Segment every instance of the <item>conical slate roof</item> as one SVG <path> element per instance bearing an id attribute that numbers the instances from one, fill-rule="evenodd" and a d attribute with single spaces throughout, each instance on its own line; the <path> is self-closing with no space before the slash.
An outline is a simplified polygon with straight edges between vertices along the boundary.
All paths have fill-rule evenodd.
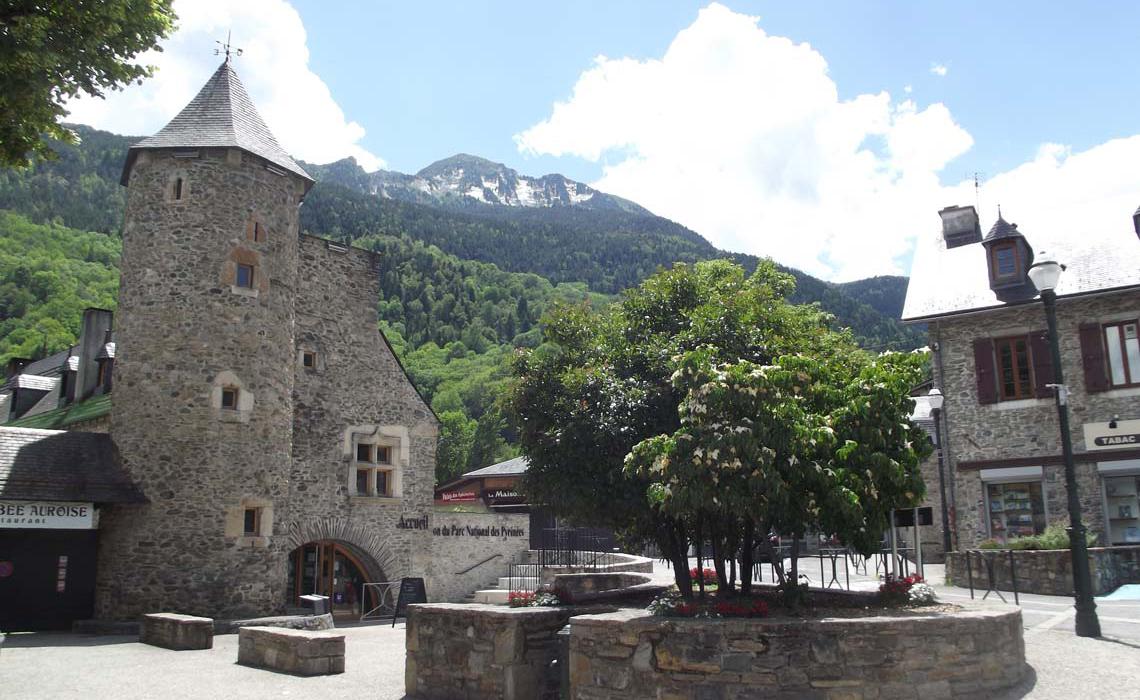
<path id="1" fill-rule="evenodd" d="M 258 156 L 283 169 L 298 175 L 310 183 L 314 180 L 290 156 L 278 143 L 258 113 L 241 81 L 227 59 L 217 70 L 192 101 L 158 133 L 139 142 L 130 148 L 120 181 L 125 186 L 138 150 L 149 149 L 216 147 L 236 147 Z"/>
<path id="2" fill-rule="evenodd" d="M 1006 238 L 1017 237 L 1022 236 L 1021 232 L 1017 230 L 1017 224 L 1011 224 L 1004 220 L 1000 215 L 983 240 L 990 241 Z"/>

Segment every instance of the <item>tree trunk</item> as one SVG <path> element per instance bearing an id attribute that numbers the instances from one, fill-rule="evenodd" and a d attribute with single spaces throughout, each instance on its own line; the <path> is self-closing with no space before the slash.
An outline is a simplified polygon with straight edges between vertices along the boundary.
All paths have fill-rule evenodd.
<path id="1" fill-rule="evenodd" d="M 790 583 L 791 586 L 799 586 L 798 561 L 800 534 L 796 532 L 792 533 L 793 540 L 791 544 L 790 553 L 791 560 Z"/>
<path id="2" fill-rule="evenodd" d="M 744 523 L 741 554 L 741 568 L 740 573 L 742 594 L 747 595 L 751 593 L 753 561 L 753 548 L 754 524 L 751 519 L 745 519 Z"/>
<path id="3" fill-rule="evenodd" d="M 698 519 L 695 526 L 696 564 L 696 578 L 698 583 L 700 598 L 705 599 L 705 587 L 703 571 L 703 530 L 701 521 Z"/>
<path id="4" fill-rule="evenodd" d="M 682 524 L 675 522 L 663 523 L 666 531 L 666 541 L 665 552 L 673 567 L 675 580 L 680 594 L 687 600 L 691 600 L 693 595 L 692 580 L 690 575 L 687 555 L 688 547 L 688 539 L 685 535 Z"/>
<path id="5" fill-rule="evenodd" d="M 719 527 L 715 525 L 710 525 L 710 536 L 712 551 L 713 566 L 716 573 L 718 588 L 720 595 L 727 596 L 731 595 L 732 591 L 726 576 L 725 567 L 725 542 Z"/>

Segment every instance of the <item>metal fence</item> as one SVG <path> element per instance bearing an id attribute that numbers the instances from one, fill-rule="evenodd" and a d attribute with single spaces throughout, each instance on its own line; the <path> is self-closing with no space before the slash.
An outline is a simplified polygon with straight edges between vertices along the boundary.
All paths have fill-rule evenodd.
<path id="1" fill-rule="evenodd" d="M 571 567 L 594 568 L 613 565 L 614 558 L 609 538 L 590 529 L 582 528 L 545 528 L 542 533 L 542 537 L 536 552 L 539 566 L 544 567 Z"/>
<path id="2" fill-rule="evenodd" d="M 972 560 L 976 557 L 979 563 L 979 575 L 984 573 L 986 588 L 982 600 L 986 599 L 990 593 L 994 593 L 1003 602 L 1007 602 L 998 587 L 994 567 L 999 558 L 1007 555 L 1010 575 L 1010 581 L 1015 604 L 1019 604 L 1019 597 L 1016 572 L 1014 550 L 1010 549 L 1000 550 L 986 550 L 977 549 L 965 551 L 966 567 L 971 599 L 974 599 L 975 591 L 975 584 Z"/>

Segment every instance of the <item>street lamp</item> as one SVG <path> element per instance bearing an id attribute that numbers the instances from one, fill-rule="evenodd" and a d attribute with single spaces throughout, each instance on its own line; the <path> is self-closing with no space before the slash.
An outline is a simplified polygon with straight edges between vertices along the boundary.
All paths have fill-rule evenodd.
<path id="1" fill-rule="evenodd" d="M 948 555 L 952 548 L 950 530 L 948 505 L 947 501 L 945 471 L 943 459 L 942 443 L 940 427 L 940 415 L 944 400 L 944 396 L 938 388 L 932 388 L 928 394 L 928 401 L 935 428 L 935 444 L 938 460 L 938 474 L 941 510 L 943 548 L 944 556 Z"/>
<path id="2" fill-rule="evenodd" d="M 1078 494 L 1072 448 L 1067 404 L 1068 390 L 1064 384 L 1055 311 L 1056 287 L 1060 276 L 1065 267 L 1042 252 L 1040 259 L 1029 268 L 1028 275 L 1039 292 L 1045 307 L 1054 375 L 1056 383 L 1047 385 L 1055 389 L 1061 435 L 1070 523 L 1069 534 L 1075 595 L 1076 635 L 1084 637 L 1099 637 L 1101 633 L 1095 605 L 1092 595 L 1085 529 L 1081 520 L 1081 508 Z"/>

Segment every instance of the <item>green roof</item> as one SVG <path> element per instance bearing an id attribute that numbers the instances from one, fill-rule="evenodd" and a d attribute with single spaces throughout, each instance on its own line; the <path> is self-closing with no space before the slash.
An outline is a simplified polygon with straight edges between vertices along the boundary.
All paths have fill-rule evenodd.
<path id="1" fill-rule="evenodd" d="M 108 415 L 111 409 L 111 394 L 102 394 L 74 404 L 18 419 L 7 424 L 12 427 L 17 427 L 47 429 L 63 429 L 67 426 L 92 420 Z"/>

